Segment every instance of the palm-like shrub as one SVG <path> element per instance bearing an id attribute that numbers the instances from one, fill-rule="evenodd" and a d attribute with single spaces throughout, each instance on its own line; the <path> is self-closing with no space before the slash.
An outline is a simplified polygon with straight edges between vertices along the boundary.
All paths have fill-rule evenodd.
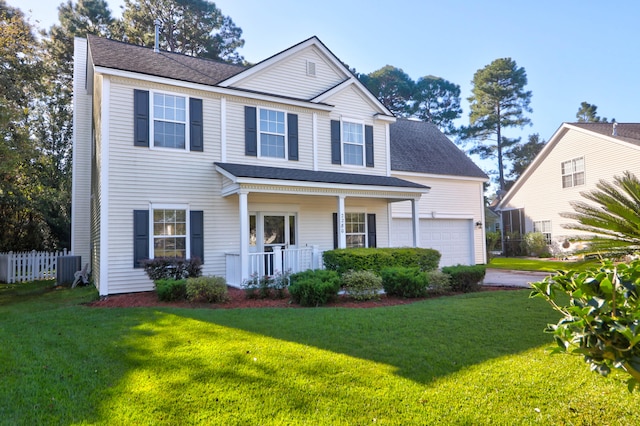
<path id="1" fill-rule="evenodd" d="M 629 171 L 625 171 L 622 176 L 614 176 L 613 183 L 601 180 L 596 185 L 597 189 L 580 194 L 592 203 L 578 201 L 570 202 L 575 212 L 562 213 L 560 216 L 574 220 L 578 223 L 563 224 L 563 228 L 582 231 L 595 235 L 589 239 L 589 252 L 620 253 L 634 251 L 640 249 L 640 180 Z"/>

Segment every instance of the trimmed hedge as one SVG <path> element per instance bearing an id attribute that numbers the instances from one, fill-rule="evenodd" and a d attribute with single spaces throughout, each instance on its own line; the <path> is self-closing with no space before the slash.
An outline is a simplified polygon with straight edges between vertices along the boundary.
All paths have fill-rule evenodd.
<path id="1" fill-rule="evenodd" d="M 403 267 L 391 267 L 382 269 L 381 273 L 382 277 L 383 285 L 386 294 L 409 298 L 425 297 L 427 293 L 427 282 L 425 274 L 416 267 L 411 268 Z"/>
<path id="2" fill-rule="evenodd" d="M 450 276 L 451 287 L 453 291 L 470 292 L 479 291 L 481 286 L 480 284 L 485 277 L 486 269 L 486 265 L 456 265 L 442 268 L 442 271 Z"/>
<path id="3" fill-rule="evenodd" d="M 342 276 L 343 288 L 346 294 L 357 301 L 371 300 L 380 298 L 380 291 L 383 289 L 381 277 L 370 271 L 349 271 Z"/>
<path id="4" fill-rule="evenodd" d="M 310 270 L 290 275 L 289 293 L 293 301 L 303 306 L 322 306 L 335 298 L 341 286 L 341 279 L 337 272 L 329 270 Z"/>
<path id="5" fill-rule="evenodd" d="M 341 275 L 350 270 L 358 271 L 361 270 L 370 270 L 380 275 L 381 270 L 387 267 L 416 267 L 423 271 L 435 270 L 438 266 L 441 256 L 439 252 L 433 249 L 415 248 L 353 248 L 349 249 L 340 249 L 325 251 L 323 254 L 324 264 L 327 269 L 336 271 Z"/>
<path id="6" fill-rule="evenodd" d="M 186 279 L 176 280 L 172 278 L 167 278 L 154 281 L 156 292 L 160 301 L 177 301 L 186 299 Z"/>
<path id="7" fill-rule="evenodd" d="M 206 277 L 202 277 L 188 278 L 186 281 L 186 296 L 189 301 L 194 302 L 221 303 L 229 301 L 229 298 L 227 284 L 225 278 L 216 276 L 208 276 Z"/>
<path id="8" fill-rule="evenodd" d="M 189 259 L 159 257 L 142 261 L 145 272 L 153 282 L 164 279 L 173 279 L 178 280 L 188 278 L 201 276 L 202 263 L 199 257 Z"/>

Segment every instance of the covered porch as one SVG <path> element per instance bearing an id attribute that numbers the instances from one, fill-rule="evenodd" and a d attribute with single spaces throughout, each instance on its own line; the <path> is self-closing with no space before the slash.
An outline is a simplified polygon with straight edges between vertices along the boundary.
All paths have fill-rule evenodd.
<path id="1" fill-rule="evenodd" d="M 216 171 L 224 176 L 221 194 L 224 198 L 237 197 L 238 227 L 238 250 L 230 250 L 225 253 L 226 278 L 229 285 L 238 287 L 250 278 L 268 276 L 285 272 L 293 273 L 323 267 L 322 252 L 334 248 L 388 246 L 388 233 L 390 229 L 390 203 L 410 200 L 412 208 L 413 245 L 417 246 L 419 239 L 418 200 L 429 191 L 429 187 L 393 177 L 280 168 L 224 163 L 215 163 Z M 282 200 L 296 200 L 296 206 L 282 202 Z M 385 239 L 376 238 L 376 226 Z M 353 207 L 369 205 L 369 209 Z"/>

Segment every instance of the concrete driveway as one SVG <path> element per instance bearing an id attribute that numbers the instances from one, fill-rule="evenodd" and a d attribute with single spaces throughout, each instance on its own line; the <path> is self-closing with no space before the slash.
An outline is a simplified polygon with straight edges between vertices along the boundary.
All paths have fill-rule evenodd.
<path id="1" fill-rule="evenodd" d="M 553 274 L 546 272 L 537 272 L 521 271 L 503 270 L 487 268 L 483 284 L 486 285 L 509 286 L 530 288 L 530 282 L 535 282 L 543 280 L 547 276 Z"/>

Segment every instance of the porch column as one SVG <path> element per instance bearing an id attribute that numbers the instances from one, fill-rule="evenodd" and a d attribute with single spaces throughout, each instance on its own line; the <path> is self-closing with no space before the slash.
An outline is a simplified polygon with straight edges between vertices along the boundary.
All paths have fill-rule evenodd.
<path id="1" fill-rule="evenodd" d="M 412 215 L 412 219 L 413 241 L 413 247 L 418 247 L 420 242 L 420 235 L 419 224 L 420 220 L 419 213 L 419 199 L 411 199 Z"/>
<path id="2" fill-rule="evenodd" d="M 346 248 L 346 238 L 345 215 L 345 196 L 341 194 L 338 198 L 337 226 L 338 242 L 338 248 L 342 249 Z"/>
<path id="3" fill-rule="evenodd" d="M 242 189 L 239 193 L 239 204 L 240 226 L 240 272 L 241 284 L 246 281 L 249 277 L 249 225 L 248 202 L 248 191 Z"/>

